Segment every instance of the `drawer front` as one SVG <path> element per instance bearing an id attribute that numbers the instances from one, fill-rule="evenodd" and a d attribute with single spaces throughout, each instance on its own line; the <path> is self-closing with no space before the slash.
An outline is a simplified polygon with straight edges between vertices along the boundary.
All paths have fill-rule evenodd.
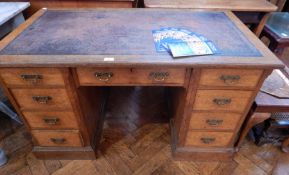
<path id="1" fill-rule="evenodd" d="M 147 85 L 154 84 L 166 84 L 166 85 L 170 84 L 178 86 L 183 86 L 185 81 L 185 77 L 186 69 L 177 68 L 159 69 L 136 69 L 120 68 L 116 69 L 108 68 L 77 68 L 76 72 L 77 72 L 78 77 L 80 85 L 107 85 L 111 84 L 111 85 L 134 84 L 149 84 Z"/>
<path id="2" fill-rule="evenodd" d="M 233 135 L 233 133 L 229 132 L 201 132 L 189 131 L 186 140 L 186 146 L 201 147 L 228 147 L 232 139 Z"/>
<path id="3" fill-rule="evenodd" d="M 203 69 L 201 72 L 201 76 L 199 84 L 201 86 L 214 86 L 235 87 L 241 87 L 254 88 L 256 87 L 263 72 L 263 70 L 259 70 L 241 69 Z"/>
<path id="4" fill-rule="evenodd" d="M 11 87 L 16 86 L 64 86 L 64 81 L 61 73 L 59 69 L 53 68 L 2 68 L 4 69 L 0 69 L 0 73 L 2 78 L 6 85 Z"/>
<path id="5" fill-rule="evenodd" d="M 11 89 L 11 91 L 20 107 L 22 110 L 29 109 L 53 109 L 51 108 L 58 109 L 71 109 L 71 105 L 65 89 Z"/>
<path id="6" fill-rule="evenodd" d="M 63 147 L 61 146 L 68 147 L 79 147 L 83 146 L 82 140 L 80 135 L 79 132 L 79 131 L 46 131 L 36 130 L 32 130 L 31 132 L 34 138 L 37 142 L 39 146 L 48 146 Z"/>
<path id="7" fill-rule="evenodd" d="M 121 69 L 99 68 L 77 68 L 77 74 L 80 85 L 95 85 L 114 84 L 120 84 L 129 83 L 133 80 L 130 79 L 130 77 L 132 73 L 130 69 Z"/>
<path id="8" fill-rule="evenodd" d="M 134 77 L 133 78 L 136 83 L 145 84 L 169 84 L 180 85 L 180 86 L 184 85 L 185 81 L 185 77 L 186 69 L 176 68 L 169 68 L 167 69 L 163 68 L 160 68 L 156 69 L 133 69 L 133 73 Z"/>
<path id="9" fill-rule="evenodd" d="M 223 90 L 198 90 L 197 92 L 195 101 L 193 107 L 194 110 L 217 110 L 228 111 L 243 112 L 247 106 L 253 93 L 253 91 L 249 91 Z"/>
<path id="10" fill-rule="evenodd" d="M 202 129 L 221 130 L 233 130 L 238 126 L 238 122 L 239 122 L 242 115 L 241 114 L 233 113 L 228 113 L 208 112 L 201 113 L 197 112 L 193 112 L 191 116 L 189 129 L 193 130 L 194 129 Z"/>
<path id="11" fill-rule="evenodd" d="M 75 116 L 73 112 L 29 112 L 25 111 L 27 112 L 23 112 L 23 114 L 30 127 L 33 129 L 77 129 L 78 127 L 77 122 Z"/>

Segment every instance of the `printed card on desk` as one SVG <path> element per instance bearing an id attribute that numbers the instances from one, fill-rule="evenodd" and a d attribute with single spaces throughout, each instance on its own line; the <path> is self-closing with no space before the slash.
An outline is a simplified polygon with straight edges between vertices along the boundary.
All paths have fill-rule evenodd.
<path id="1" fill-rule="evenodd" d="M 188 43 L 182 42 L 179 43 L 171 43 L 169 44 L 169 48 L 171 53 L 174 58 L 190 56 L 194 56 L 207 55 L 214 54 L 205 42 L 192 42 Z"/>
<path id="2" fill-rule="evenodd" d="M 167 28 L 162 28 L 157 30 L 153 30 L 152 32 L 157 52 L 168 52 L 172 54 L 174 58 L 175 57 L 193 56 L 202 55 L 214 54 L 218 53 L 218 50 L 211 40 L 209 40 L 205 37 L 201 35 L 194 32 L 192 32 L 186 29 L 179 28 L 165 27 Z"/>

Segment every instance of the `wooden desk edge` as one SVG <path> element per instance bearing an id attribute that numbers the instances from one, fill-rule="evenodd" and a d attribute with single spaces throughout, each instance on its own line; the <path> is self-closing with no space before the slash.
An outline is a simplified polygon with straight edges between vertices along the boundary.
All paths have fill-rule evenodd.
<path id="1" fill-rule="evenodd" d="M 194 7 L 187 5 L 183 7 L 181 6 L 176 7 L 172 7 L 172 5 L 168 4 L 157 4 L 151 3 L 146 0 L 144 0 L 144 7 L 147 8 L 180 8 L 187 9 L 204 10 L 221 11 L 235 11 L 242 12 L 240 11 L 249 12 L 273 12 L 277 10 L 278 8 L 277 6 L 269 2 L 265 1 L 264 0 L 264 4 L 263 8 L 257 7 L 252 7 L 251 5 L 250 9 L 246 8 L 242 8 L 238 7 L 239 8 L 235 8 L 232 6 L 231 8 L 225 7 L 214 7 L 213 5 L 209 7 L 208 6 L 198 7 Z M 265 6 L 267 7 L 264 7 Z"/>

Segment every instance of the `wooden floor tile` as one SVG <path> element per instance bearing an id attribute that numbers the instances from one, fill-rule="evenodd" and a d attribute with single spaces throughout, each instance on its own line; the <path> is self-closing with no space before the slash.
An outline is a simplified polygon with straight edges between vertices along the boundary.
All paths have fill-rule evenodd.
<path id="1" fill-rule="evenodd" d="M 44 164 L 46 168 L 49 173 L 50 174 L 56 171 L 61 168 L 62 168 L 62 164 L 61 163 L 59 160 L 44 160 Z"/>
<path id="2" fill-rule="evenodd" d="M 26 166 L 13 173 L 10 175 L 32 175 L 32 174 L 30 170 L 29 166 Z"/>
<path id="3" fill-rule="evenodd" d="M 49 173 L 43 161 L 43 160 L 38 159 L 31 153 L 27 155 L 26 159 L 28 164 L 30 168 L 31 173 L 34 175 L 40 175 L 38 174 L 45 175 L 49 175 Z"/>
<path id="4" fill-rule="evenodd" d="M 94 163 L 95 168 L 96 168 L 97 173 L 105 175 L 107 174 L 108 175 L 117 175 L 117 174 L 114 170 L 110 165 L 109 163 L 104 156 L 100 153 L 98 154 L 100 155 L 99 158 L 97 160 L 93 161 Z"/>
<path id="5" fill-rule="evenodd" d="M 148 175 L 152 174 L 152 173 L 166 162 L 170 157 L 170 150 L 171 150 L 169 145 L 167 145 L 159 152 L 148 161 L 144 163 L 141 167 L 136 170 L 133 174 L 138 175 Z"/>
<path id="6" fill-rule="evenodd" d="M 102 174 L 98 174 L 92 160 L 75 160 L 73 161 L 72 161 L 62 168 L 58 170 L 51 174 L 54 175 L 100 175 Z"/>
<path id="7" fill-rule="evenodd" d="M 115 172 L 117 172 L 117 174 L 122 175 L 132 174 L 132 172 L 125 162 L 123 161 L 115 148 L 111 147 L 104 153 L 104 157 L 105 157 L 107 161 Z"/>
<path id="8" fill-rule="evenodd" d="M 243 173 L 241 174 L 246 173 L 248 175 L 258 174 L 259 175 L 266 175 L 267 173 L 262 169 L 258 166 L 256 165 L 250 160 L 243 155 L 239 153 L 238 152 L 234 158 L 234 162 L 235 161 L 239 164 L 237 168 L 235 169 L 236 171 L 232 174 L 238 175 L 236 174 Z"/>

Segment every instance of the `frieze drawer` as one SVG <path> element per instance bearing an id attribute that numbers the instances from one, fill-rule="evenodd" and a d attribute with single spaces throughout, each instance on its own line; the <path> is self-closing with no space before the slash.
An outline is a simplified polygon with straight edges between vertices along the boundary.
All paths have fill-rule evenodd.
<path id="1" fill-rule="evenodd" d="M 111 68 L 77 68 L 76 70 L 80 86 L 81 85 L 88 85 L 86 86 L 95 85 L 119 85 L 132 84 L 151 85 L 155 84 L 160 85 L 164 84 L 165 85 L 183 86 L 185 82 L 185 77 L 186 69 L 180 68 L 140 68 L 115 68 L 117 69 Z"/>

